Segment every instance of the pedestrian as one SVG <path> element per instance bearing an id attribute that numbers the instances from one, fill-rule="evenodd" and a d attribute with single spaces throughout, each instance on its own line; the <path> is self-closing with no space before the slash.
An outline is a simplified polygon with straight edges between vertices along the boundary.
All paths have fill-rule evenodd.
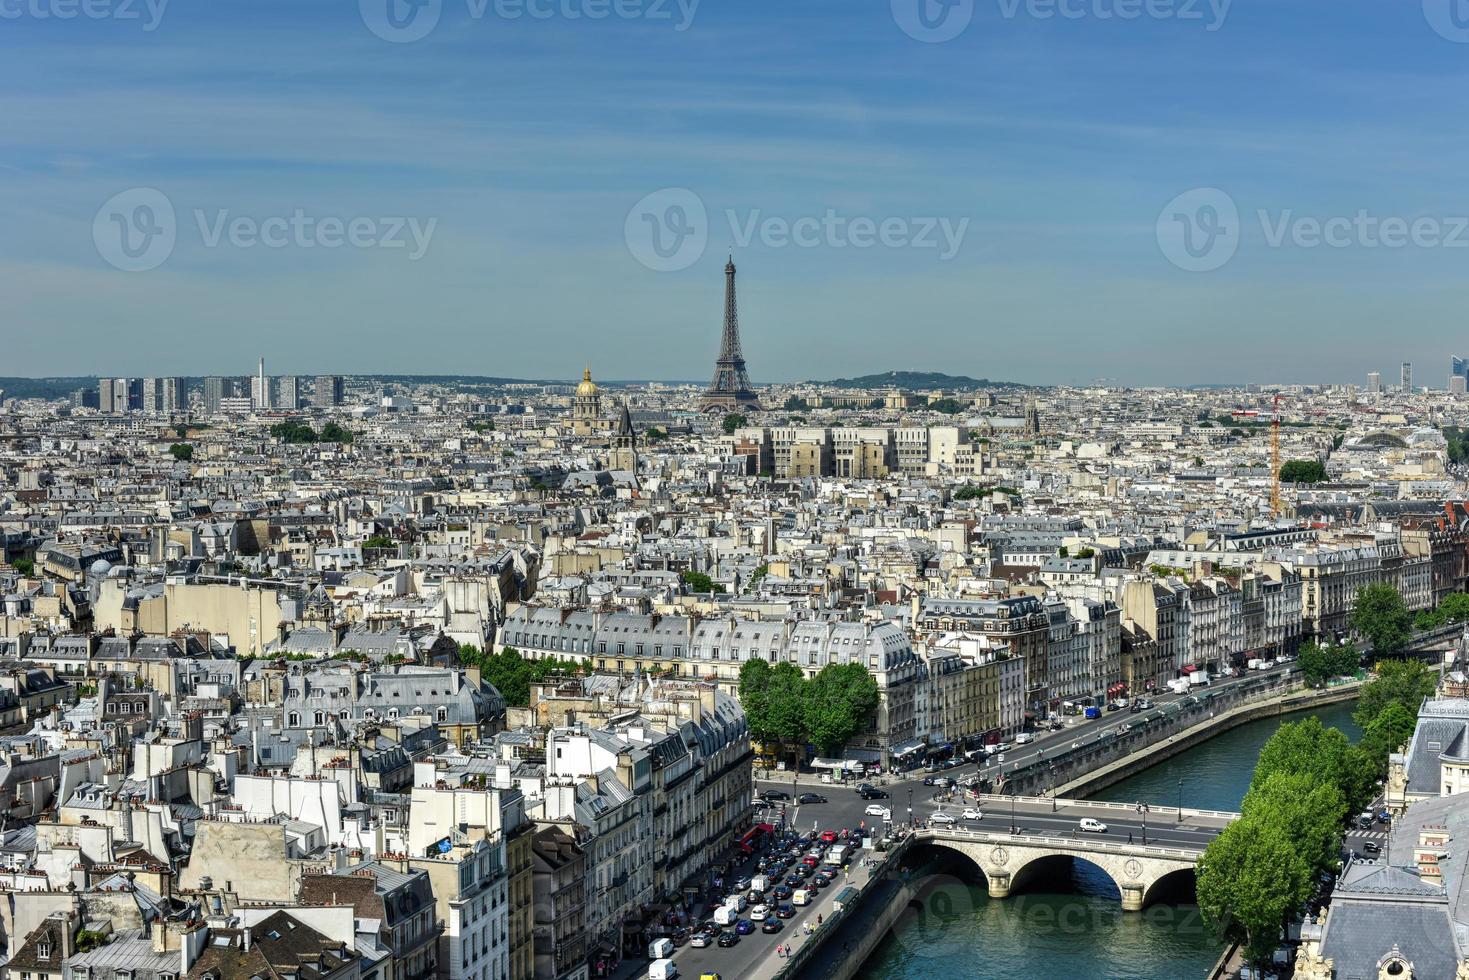
<path id="1" fill-rule="evenodd" d="M 820 926 L 823 921 L 823 916 L 820 914 L 818 914 L 817 925 Z"/>
<path id="2" fill-rule="evenodd" d="M 1128 835 L 1128 843 L 1131 844 L 1134 842 L 1133 833 L 1130 831 Z"/>

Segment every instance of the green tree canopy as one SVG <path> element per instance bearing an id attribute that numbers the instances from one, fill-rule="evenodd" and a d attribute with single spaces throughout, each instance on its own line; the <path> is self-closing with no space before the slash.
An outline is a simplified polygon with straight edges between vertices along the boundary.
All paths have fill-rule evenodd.
<path id="1" fill-rule="evenodd" d="M 1346 801 L 1337 787 L 1321 781 L 1309 774 L 1276 771 L 1248 792 L 1241 806 L 1241 812 L 1247 815 L 1257 815 L 1284 829 L 1288 838 L 1295 843 L 1314 871 L 1319 873 L 1334 867 L 1339 851 L 1342 826 L 1348 814 Z"/>
<path id="2" fill-rule="evenodd" d="M 722 423 L 723 432 L 727 435 L 733 435 L 736 430 L 746 425 L 747 419 L 744 415 L 735 413 L 729 413 L 724 416 Z"/>
<path id="3" fill-rule="evenodd" d="M 1365 731 L 1390 704 L 1396 703 L 1415 716 L 1423 700 L 1435 692 L 1438 677 L 1423 662 L 1415 660 L 1391 660 L 1377 663 L 1377 676 L 1363 687 L 1354 716 L 1355 720 Z"/>
<path id="4" fill-rule="evenodd" d="M 714 591 L 714 582 L 707 574 L 690 570 L 681 573 L 680 579 L 695 593 L 710 593 Z"/>
<path id="5" fill-rule="evenodd" d="M 804 713 L 805 688 L 808 683 L 801 671 L 795 664 L 783 661 L 772 668 L 767 705 L 769 732 L 771 737 L 796 746 L 803 745 L 807 740 Z"/>
<path id="6" fill-rule="evenodd" d="M 1386 656 L 1392 656 L 1401 652 L 1412 638 L 1412 618 L 1402 597 L 1395 588 L 1385 583 L 1378 583 L 1358 589 L 1354 607 L 1348 621 L 1349 627 L 1369 641 L 1373 653 Z"/>
<path id="7" fill-rule="evenodd" d="M 1262 816 L 1246 816 L 1228 826 L 1207 848 L 1198 865 L 1196 894 L 1201 913 L 1225 938 L 1243 944 L 1248 958 L 1256 963 L 1269 957 L 1276 947 L 1281 930 L 1295 909 L 1312 896 L 1313 881 L 1310 864 L 1285 828 Z"/>
<path id="8" fill-rule="evenodd" d="M 829 664 L 809 681 L 804 701 L 804 717 L 809 739 L 824 754 L 835 755 L 852 736 L 862 729 L 880 701 L 875 679 L 862 664 Z"/>
<path id="9" fill-rule="evenodd" d="M 758 741 L 769 740 L 769 690 L 772 672 L 769 664 L 765 660 L 751 658 L 741 666 L 738 690 L 738 697 L 745 714 L 751 735 Z"/>
<path id="10" fill-rule="evenodd" d="M 1351 675 L 1356 672 L 1360 664 L 1360 656 L 1355 647 L 1348 645 L 1322 646 L 1315 643 L 1307 643 L 1298 652 L 1298 664 L 1309 686 L 1319 686 L 1332 677 Z"/>
<path id="11" fill-rule="evenodd" d="M 350 444 L 354 439 L 354 434 L 333 422 L 329 422 L 322 428 L 319 440 L 320 442 Z"/>
<path id="12" fill-rule="evenodd" d="M 178 461 L 188 461 L 192 459 L 194 448 L 192 445 L 185 443 L 178 443 L 170 446 L 169 449 L 170 454 Z"/>
<path id="13" fill-rule="evenodd" d="M 385 535 L 374 535 L 364 541 L 362 547 L 365 549 L 391 549 L 396 547 L 396 543 L 392 538 Z"/>
<path id="14" fill-rule="evenodd" d="M 22 576 L 28 577 L 33 577 L 35 569 L 34 564 L 34 560 L 28 557 L 18 557 L 10 563 Z"/>
<path id="15" fill-rule="evenodd" d="M 1328 478 L 1323 464 L 1318 460 L 1291 460 L 1282 465 L 1279 475 L 1281 481 L 1285 483 L 1300 484 L 1311 484 L 1323 482 Z"/>
<path id="16" fill-rule="evenodd" d="M 1336 789 L 1353 812 L 1371 800 L 1375 787 L 1369 763 L 1362 752 L 1351 744 L 1346 735 L 1338 729 L 1324 727 L 1315 715 L 1298 721 L 1282 724 L 1261 750 L 1251 784 L 1251 790 L 1261 787 L 1275 774 L 1301 775 Z"/>
<path id="17" fill-rule="evenodd" d="M 492 684 L 510 706 L 525 707 L 530 703 L 530 685 L 544 680 L 552 674 L 579 672 L 582 666 L 574 661 L 557 657 L 526 658 L 515 648 L 506 646 L 499 654 L 489 653 L 470 645 L 460 645 L 459 657 L 461 664 L 480 668 L 482 679 Z"/>
<path id="18" fill-rule="evenodd" d="M 1394 700 L 1386 704 L 1373 720 L 1363 730 L 1360 746 L 1372 765 L 1376 778 L 1384 778 L 1387 772 L 1389 756 L 1410 740 L 1416 727 L 1416 713 Z"/>
<path id="19" fill-rule="evenodd" d="M 268 431 L 272 437 L 279 439 L 288 444 L 306 444 L 318 442 L 318 435 L 309 425 L 297 419 L 289 419 L 273 424 Z"/>

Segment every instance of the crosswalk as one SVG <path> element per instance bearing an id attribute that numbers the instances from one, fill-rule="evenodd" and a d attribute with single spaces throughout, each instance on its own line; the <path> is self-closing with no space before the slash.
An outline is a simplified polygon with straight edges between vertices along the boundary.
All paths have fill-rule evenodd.
<path id="1" fill-rule="evenodd" d="M 1380 842 L 1386 839 L 1387 835 L 1385 831 L 1348 830 L 1344 837 L 1378 841 Z"/>

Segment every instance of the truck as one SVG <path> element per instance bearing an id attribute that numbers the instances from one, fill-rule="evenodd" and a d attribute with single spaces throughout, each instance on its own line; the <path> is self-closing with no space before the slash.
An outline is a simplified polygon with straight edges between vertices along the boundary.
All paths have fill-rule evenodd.
<path id="1" fill-rule="evenodd" d="M 1168 682 L 1168 686 L 1171 691 L 1176 694 L 1182 694 L 1188 691 L 1190 684 L 1188 680 L 1184 678 L 1176 678 Z"/>
<path id="2" fill-rule="evenodd" d="M 1252 671 L 1265 670 L 1269 666 L 1267 662 L 1260 658 L 1253 658 L 1247 661 L 1247 668 Z"/>
<path id="3" fill-rule="evenodd" d="M 765 875 L 755 875 L 751 880 L 749 891 L 752 893 L 758 892 L 762 893 L 768 890 L 771 886 L 769 878 Z"/>
<path id="4" fill-rule="evenodd" d="M 1188 675 L 1188 683 L 1191 687 L 1206 686 L 1210 684 L 1211 680 L 1209 672 L 1201 670 L 1193 672 Z"/>
<path id="5" fill-rule="evenodd" d="M 840 867 L 844 864 L 847 854 L 847 847 L 844 845 L 836 845 L 831 848 L 826 855 L 824 861 L 829 866 L 836 867 Z"/>

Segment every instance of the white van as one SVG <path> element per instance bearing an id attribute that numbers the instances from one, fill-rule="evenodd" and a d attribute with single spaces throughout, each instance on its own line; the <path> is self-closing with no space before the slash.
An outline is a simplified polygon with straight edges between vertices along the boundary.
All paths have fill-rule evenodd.
<path id="1" fill-rule="evenodd" d="M 808 905 L 811 899 L 811 892 L 807 889 L 798 889 L 793 893 L 792 900 L 792 904 L 799 907 Z"/>
<path id="2" fill-rule="evenodd" d="M 1079 822 L 1079 829 L 1085 832 L 1100 833 L 1106 833 L 1108 828 L 1105 824 L 1098 820 L 1089 818 L 1082 818 Z"/>
<path id="3" fill-rule="evenodd" d="M 747 907 L 747 898 L 743 893 L 729 896 L 725 901 L 725 905 L 733 908 L 738 912 L 743 912 Z"/>
<path id="4" fill-rule="evenodd" d="M 738 910 L 730 906 L 726 905 L 716 909 L 713 917 L 716 925 L 723 926 L 729 926 L 734 925 L 737 920 L 739 915 Z"/>
<path id="5" fill-rule="evenodd" d="M 674 980 L 678 975 L 677 964 L 668 958 L 654 960 L 650 965 L 648 973 L 648 980 Z"/>
<path id="6" fill-rule="evenodd" d="M 771 887 L 771 883 L 766 875 L 757 875 L 752 878 L 749 891 L 763 893 Z"/>
<path id="7" fill-rule="evenodd" d="M 1021 745 L 1028 744 L 1034 740 L 1034 733 L 1023 732 L 1015 735 L 1015 743 Z"/>
<path id="8" fill-rule="evenodd" d="M 671 939 L 663 937 L 655 939 L 648 944 L 647 953 L 648 959 L 653 961 L 670 958 L 673 954 L 674 947 Z"/>

